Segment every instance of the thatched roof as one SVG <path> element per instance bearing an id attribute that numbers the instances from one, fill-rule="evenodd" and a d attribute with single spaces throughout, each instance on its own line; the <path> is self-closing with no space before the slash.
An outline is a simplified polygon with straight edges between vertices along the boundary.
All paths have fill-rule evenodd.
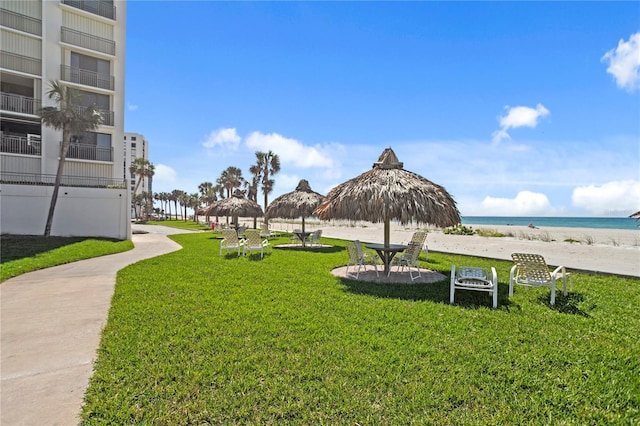
<path id="1" fill-rule="evenodd" d="M 267 218 L 275 217 L 293 219 L 311 216 L 313 211 L 323 200 L 324 196 L 311 190 L 308 180 L 302 179 L 294 191 L 282 195 L 273 200 L 266 209 L 265 214 Z"/>
<path id="2" fill-rule="evenodd" d="M 337 186 L 327 194 L 326 198 L 313 214 L 322 220 L 335 219 L 364 220 L 376 223 L 396 220 L 403 224 L 411 222 L 432 224 L 441 227 L 451 226 L 460 223 L 460 215 L 454 200 L 445 188 L 430 181 L 415 173 L 403 169 L 403 163 L 400 162 L 391 148 L 386 148 L 370 170 Z"/>
<path id="3" fill-rule="evenodd" d="M 208 214 L 211 216 L 221 216 L 244 217 L 259 217 L 263 216 L 262 207 L 254 201 L 245 198 L 243 192 L 237 189 L 232 196 L 228 198 L 216 201 L 208 207 Z"/>

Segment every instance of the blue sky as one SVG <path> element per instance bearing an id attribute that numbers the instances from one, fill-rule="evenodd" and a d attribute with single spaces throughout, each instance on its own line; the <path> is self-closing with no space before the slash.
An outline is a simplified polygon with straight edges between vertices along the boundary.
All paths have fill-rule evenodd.
<path id="1" fill-rule="evenodd" d="M 126 107 L 124 131 L 141 133 L 150 141 L 150 161 L 155 165 L 154 192 L 178 189 L 194 194 L 202 181 L 214 182 L 228 166 L 239 167 L 247 179 L 257 151 L 271 150 L 280 157 L 282 167 L 269 200 L 294 189 L 300 179 L 307 179 L 314 190 L 326 194 L 331 188 L 368 170 L 385 148 L 391 147 L 405 167 L 446 188 L 455 198 L 462 215 L 626 216 L 640 209 L 640 2 L 273 2 L 131 1 L 127 3 Z"/>

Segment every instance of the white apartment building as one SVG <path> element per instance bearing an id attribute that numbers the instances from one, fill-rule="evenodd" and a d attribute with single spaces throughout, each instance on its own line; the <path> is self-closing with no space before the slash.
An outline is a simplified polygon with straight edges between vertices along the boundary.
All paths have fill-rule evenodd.
<path id="1" fill-rule="evenodd" d="M 149 147 L 148 142 L 144 136 L 138 133 L 125 132 L 124 135 L 124 148 L 125 154 L 124 175 L 127 176 L 127 180 L 130 190 L 132 199 L 136 195 L 142 194 L 143 192 L 152 193 L 152 177 L 144 177 L 137 190 L 134 194 L 134 192 L 136 185 L 138 179 L 136 175 L 131 174 L 130 169 L 131 164 L 138 158 L 149 159 Z M 132 207 L 132 214 L 135 215 L 135 212 Z"/>
<path id="2" fill-rule="evenodd" d="M 94 236 L 127 239 L 131 236 L 129 215 L 130 195 L 122 167 L 125 162 L 123 141 L 124 131 L 124 115 L 126 2 L 110 0 L 0 0 L 0 87 L 1 91 L 0 114 L 0 232 L 7 234 L 43 235 L 58 163 L 62 133 L 42 125 L 38 115 L 39 107 L 57 105 L 46 96 L 50 81 L 57 80 L 81 92 L 84 106 L 95 104 L 101 110 L 103 122 L 96 131 L 74 136 L 67 157 L 55 212 L 51 235 L 66 236 Z"/>

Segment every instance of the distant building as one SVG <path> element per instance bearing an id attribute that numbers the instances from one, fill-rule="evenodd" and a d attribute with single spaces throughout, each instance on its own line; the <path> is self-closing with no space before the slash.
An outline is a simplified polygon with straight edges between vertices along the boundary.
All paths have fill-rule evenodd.
<path id="1" fill-rule="evenodd" d="M 57 168 L 62 133 L 41 124 L 38 113 L 41 106 L 57 106 L 46 94 L 51 80 L 56 80 L 77 90 L 82 94 L 81 105 L 96 104 L 101 111 L 104 120 L 96 131 L 74 136 L 67 156 L 51 234 L 63 236 L 100 236 L 124 239 L 130 238 L 131 231 L 129 218 L 130 192 L 124 182 L 122 166 L 125 160 L 123 147 L 125 66 L 126 2 L 109 0 L 86 1 L 74 0 L 0 0 L 0 38 L 1 42 L 0 63 L 1 100 L 0 105 L 0 232 L 15 234 L 43 234 Z"/>
<path id="2" fill-rule="evenodd" d="M 153 177 L 144 177 L 136 192 L 134 193 L 138 177 L 130 172 L 130 165 L 138 158 L 149 159 L 149 146 L 148 142 L 142 134 L 128 132 L 124 134 L 124 150 L 125 154 L 124 173 L 125 179 L 129 186 L 131 194 L 131 198 L 133 199 L 135 195 L 139 195 L 145 192 L 153 195 L 152 184 Z M 151 199 L 150 205 L 151 207 L 153 203 Z"/>

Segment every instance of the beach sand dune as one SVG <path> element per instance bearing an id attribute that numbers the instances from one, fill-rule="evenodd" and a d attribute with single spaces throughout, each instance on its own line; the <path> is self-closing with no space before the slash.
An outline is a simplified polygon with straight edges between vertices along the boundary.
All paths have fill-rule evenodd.
<path id="1" fill-rule="evenodd" d="M 531 229 L 525 226 L 503 225 L 499 226 L 473 225 L 465 225 L 474 229 L 491 230 L 503 233 L 505 237 L 491 237 L 445 234 L 439 229 L 422 226 L 403 226 L 392 223 L 391 232 L 391 243 L 401 243 L 409 241 L 413 233 L 418 229 L 429 229 L 427 241 L 429 250 L 507 260 L 511 260 L 511 253 L 518 252 L 535 253 L 543 255 L 549 265 L 562 265 L 571 269 L 640 277 L 640 230 L 547 227 Z M 365 222 L 350 223 L 345 221 L 313 222 L 307 222 L 307 230 L 323 229 L 323 236 L 349 240 L 359 239 L 364 242 L 383 242 L 383 224 L 376 224 Z M 290 231 L 297 225 L 272 221 L 272 228 Z"/>

